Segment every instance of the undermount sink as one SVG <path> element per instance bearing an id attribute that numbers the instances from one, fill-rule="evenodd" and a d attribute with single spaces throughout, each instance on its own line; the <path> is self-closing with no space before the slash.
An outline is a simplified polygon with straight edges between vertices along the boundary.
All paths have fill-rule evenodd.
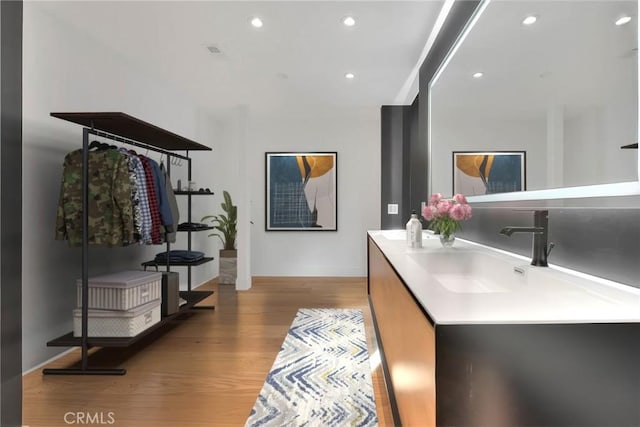
<path id="1" fill-rule="evenodd" d="M 457 294 L 482 294 L 516 292 L 524 292 L 568 303 L 587 297 L 597 305 L 613 305 L 634 299 L 640 302 L 640 291 L 636 289 L 618 289 L 614 287 L 600 285 L 592 280 L 545 267 L 533 267 L 519 259 L 506 255 L 470 250 L 471 251 L 445 252 L 420 252 L 408 254 L 414 261 L 421 265 L 434 281 L 448 291 Z"/>
<path id="2" fill-rule="evenodd" d="M 438 282 L 438 283 L 451 292 L 460 293 L 485 293 L 506 292 L 510 291 L 508 289 L 499 285 L 493 281 L 482 278 L 475 278 L 468 275 L 454 274 L 434 274 L 433 276 Z"/>
<path id="3" fill-rule="evenodd" d="M 523 263 L 518 260 L 510 260 L 503 257 L 476 251 L 466 251 L 453 254 L 449 253 L 415 253 L 408 255 L 424 266 L 427 272 L 442 286 L 450 292 L 459 293 L 491 293 L 508 292 L 514 290 L 513 285 L 522 285 L 524 279 L 523 274 L 517 274 L 513 268 Z"/>

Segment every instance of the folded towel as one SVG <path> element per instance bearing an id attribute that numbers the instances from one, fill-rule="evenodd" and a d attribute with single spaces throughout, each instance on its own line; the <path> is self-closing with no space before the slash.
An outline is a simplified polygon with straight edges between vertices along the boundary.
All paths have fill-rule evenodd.
<path id="1" fill-rule="evenodd" d="M 167 262 L 167 258 L 170 261 L 183 262 L 190 262 L 197 261 L 204 258 L 204 253 L 199 251 L 177 250 L 172 250 L 168 252 L 163 252 L 156 254 L 155 259 L 156 262 Z"/>
<path id="2" fill-rule="evenodd" d="M 197 230 L 209 228 L 207 224 L 189 222 L 185 222 L 178 225 L 178 230 L 181 231 Z"/>

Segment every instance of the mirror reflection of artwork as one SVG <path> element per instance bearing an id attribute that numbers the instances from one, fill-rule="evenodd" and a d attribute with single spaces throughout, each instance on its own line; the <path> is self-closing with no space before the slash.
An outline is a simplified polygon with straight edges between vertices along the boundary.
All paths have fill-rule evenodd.
<path id="1" fill-rule="evenodd" d="M 337 231 L 337 189 L 336 170 L 337 152 L 309 152 L 307 153 L 266 153 L 266 230 Z"/>
<path id="2" fill-rule="evenodd" d="M 523 151 L 518 152 L 453 152 L 453 194 L 462 194 L 467 196 L 522 191 L 526 189 L 525 159 L 527 154 Z"/>

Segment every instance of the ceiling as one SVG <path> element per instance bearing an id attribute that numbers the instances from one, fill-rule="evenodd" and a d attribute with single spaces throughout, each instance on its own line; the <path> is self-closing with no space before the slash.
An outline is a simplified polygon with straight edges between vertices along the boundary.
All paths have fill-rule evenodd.
<path id="1" fill-rule="evenodd" d="M 337 108 L 372 107 L 394 103 L 416 65 L 442 6 L 443 0 L 423 1 L 205 1 L 104 1 L 45 2 L 42 6 L 66 25 L 73 26 L 113 51 L 144 71 L 158 76 L 193 98 L 200 105 L 213 109 L 246 104 L 253 110 L 271 110 L 310 107 Z M 252 28 L 249 20 L 258 15 L 265 23 L 261 29 Z M 357 20 L 354 27 L 343 26 L 342 19 L 349 14 Z M 208 46 L 216 46 L 221 53 L 210 54 Z M 344 77 L 347 72 L 355 73 L 355 79 L 349 80 Z"/>

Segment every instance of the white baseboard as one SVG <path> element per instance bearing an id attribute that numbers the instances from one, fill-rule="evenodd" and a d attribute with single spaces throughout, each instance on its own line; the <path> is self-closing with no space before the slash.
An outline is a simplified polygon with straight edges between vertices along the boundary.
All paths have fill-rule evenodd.
<path id="1" fill-rule="evenodd" d="M 30 373 L 39 369 L 40 369 L 50 363 L 78 349 L 80 347 L 73 347 L 37 365 L 27 370 L 22 373 L 22 376 L 25 376 Z"/>

